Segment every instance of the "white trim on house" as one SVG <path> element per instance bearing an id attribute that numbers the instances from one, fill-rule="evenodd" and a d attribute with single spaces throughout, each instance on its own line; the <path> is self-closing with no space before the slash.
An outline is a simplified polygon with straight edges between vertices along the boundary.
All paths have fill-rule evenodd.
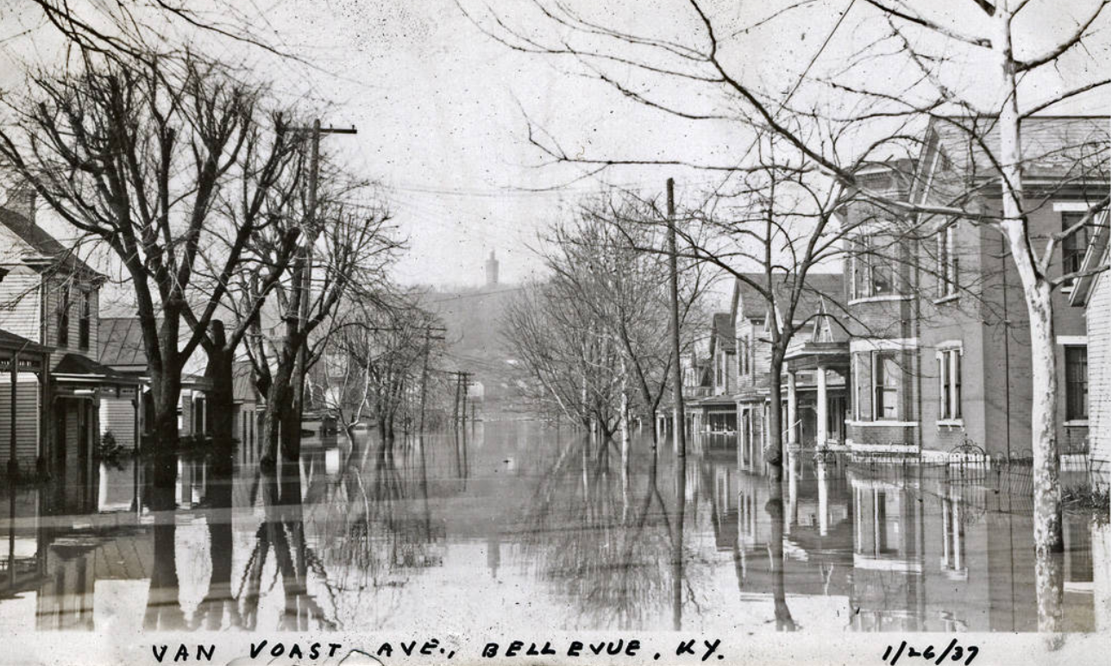
<path id="1" fill-rule="evenodd" d="M 1088 343 L 1086 335 L 1082 336 L 1056 336 L 1056 344 L 1063 346 L 1087 346 Z"/>
<path id="2" fill-rule="evenodd" d="M 867 296 L 859 297 L 849 300 L 848 305 L 854 305 L 863 303 L 878 302 L 891 302 L 911 300 L 914 297 L 910 294 L 885 294 L 887 295 Z"/>
<path id="3" fill-rule="evenodd" d="M 849 341 L 850 353 L 890 350 L 900 350 L 918 348 L 918 338 L 855 338 Z"/>
<path id="4" fill-rule="evenodd" d="M 1093 204 L 1087 202 L 1077 201 L 1055 201 L 1052 205 L 1054 212 L 1084 212 L 1089 211 Z"/>
<path id="5" fill-rule="evenodd" d="M 856 427 L 919 427 L 919 421 L 907 421 L 885 420 L 863 421 L 845 420 L 846 425 Z"/>

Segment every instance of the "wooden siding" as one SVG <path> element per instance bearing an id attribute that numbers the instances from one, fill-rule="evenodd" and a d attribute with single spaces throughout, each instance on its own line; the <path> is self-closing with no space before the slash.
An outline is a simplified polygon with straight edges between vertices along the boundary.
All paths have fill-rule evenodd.
<path id="1" fill-rule="evenodd" d="M 118 445 L 133 449 L 135 448 L 135 409 L 130 398 L 115 398 L 103 397 L 100 401 L 100 435 L 103 436 L 105 432 L 111 431 Z"/>
<path id="2" fill-rule="evenodd" d="M 1111 280 L 1105 274 L 1098 279 L 1090 296 L 1087 309 L 1089 412 L 1089 429 L 1090 457 L 1095 467 L 1106 470 L 1111 469 Z"/>
<path id="3" fill-rule="evenodd" d="M 34 471 L 38 454 L 40 417 L 39 404 L 39 384 L 32 373 L 20 373 L 17 386 L 16 439 L 16 460 L 24 471 Z M 10 413 L 11 385 L 6 374 L 0 381 L 0 460 L 4 461 L 5 467 L 10 457 Z"/>
<path id="4" fill-rule="evenodd" d="M 37 342 L 40 336 L 39 288 L 40 278 L 38 273 L 26 267 L 13 267 L 10 273 L 0 280 L 0 328 L 12 333 Z"/>
<path id="5" fill-rule="evenodd" d="M 45 312 L 46 322 L 46 344 L 55 348 L 51 358 L 52 365 L 57 363 L 66 353 L 78 354 L 94 360 L 98 358 L 98 322 L 99 298 L 98 289 L 92 288 L 87 282 L 78 282 L 71 285 L 70 292 L 70 306 L 67 344 L 63 346 L 59 341 L 58 331 L 59 311 L 66 281 L 61 279 L 55 279 L 48 283 Z M 88 348 L 82 349 L 80 345 L 79 329 L 80 325 L 80 295 L 83 290 L 90 290 L 90 338 Z"/>

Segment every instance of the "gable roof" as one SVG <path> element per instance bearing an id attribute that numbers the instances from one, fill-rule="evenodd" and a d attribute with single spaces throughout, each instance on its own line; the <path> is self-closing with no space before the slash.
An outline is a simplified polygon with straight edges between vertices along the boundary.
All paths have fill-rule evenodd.
<path id="1" fill-rule="evenodd" d="M 809 273 L 800 294 L 795 313 L 796 322 L 806 319 L 818 312 L 823 300 L 840 303 L 842 299 L 844 276 L 836 273 Z M 738 278 L 735 282 L 734 299 L 734 308 L 738 318 L 764 320 L 770 307 L 762 293 L 751 285 Z M 782 309 L 784 303 L 789 301 L 794 279 L 791 275 L 780 273 L 772 276 L 776 303 Z M 765 284 L 766 276 L 762 274 L 745 274 L 758 284 Z"/>
<path id="2" fill-rule="evenodd" d="M 0 223 L 15 234 L 18 238 L 28 245 L 43 259 L 53 265 L 57 265 L 69 271 L 86 273 L 99 277 L 101 274 L 86 263 L 76 255 L 72 249 L 67 248 L 47 232 L 21 213 L 0 206 Z"/>
<path id="3" fill-rule="evenodd" d="M 714 314 L 712 321 L 711 334 L 712 332 L 711 347 L 714 348 L 716 344 L 720 344 L 723 351 L 728 352 L 734 351 L 736 343 L 735 338 L 735 330 L 730 313 L 720 312 Z"/>
<path id="4" fill-rule="evenodd" d="M 99 318 L 98 348 L 100 362 L 109 366 L 147 366 L 147 358 L 145 352 L 142 332 L 138 318 L 133 317 Z"/>
<path id="5" fill-rule="evenodd" d="M 1105 210 L 1096 216 L 1095 230 L 1090 239 L 1080 268 L 1081 272 L 1092 271 L 1106 263 L 1111 251 L 1111 217 Z M 1089 297 L 1099 280 L 1104 278 L 1104 272 L 1096 272 L 1076 278 L 1073 290 L 1069 297 L 1071 305 L 1079 306 L 1088 304 Z"/>
<path id="6" fill-rule="evenodd" d="M 1106 116 L 1034 116 L 1023 119 L 1020 124 L 1024 177 L 1032 179 L 1081 179 L 1102 161 L 1111 135 L 1111 119 Z M 998 173 L 992 160 L 1000 155 L 1000 136 L 997 116 L 976 117 L 940 117 L 932 119 L 927 136 L 935 140 L 928 142 L 921 164 L 927 169 L 932 159 L 932 148 L 939 149 L 955 171 L 969 178 L 995 177 Z M 1107 180 L 1106 167 L 1100 166 L 1100 180 Z"/>
<path id="7" fill-rule="evenodd" d="M 137 378 L 120 372 L 108 366 L 78 354 L 66 353 L 52 370 L 54 375 L 86 375 L 119 381 L 136 382 Z"/>
<path id="8" fill-rule="evenodd" d="M 20 351 L 27 351 L 33 353 L 49 353 L 53 348 L 42 345 L 31 340 L 0 328 L 0 349 Z"/>

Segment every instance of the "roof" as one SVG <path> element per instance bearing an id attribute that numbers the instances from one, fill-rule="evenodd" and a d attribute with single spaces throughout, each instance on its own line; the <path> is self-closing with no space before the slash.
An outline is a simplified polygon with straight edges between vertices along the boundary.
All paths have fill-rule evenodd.
<path id="1" fill-rule="evenodd" d="M 1035 116 L 1023 119 L 1020 126 L 1023 158 L 1023 170 L 1026 178 L 1040 179 L 1078 178 L 1104 160 L 1107 143 L 1111 137 L 1108 116 Z M 943 155 L 949 160 L 954 169 L 970 177 L 995 176 L 996 172 L 992 158 L 1000 155 L 1000 136 L 997 129 L 998 119 L 993 116 L 976 117 L 941 117 L 931 120 L 930 129 L 936 136 Z M 1101 178 L 1107 179 L 1106 168 L 1101 166 Z"/>
<path id="2" fill-rule="evenodd" d="M 111 366 L 139 366 L 146 367 L 147 363 L 142 332 L 139 320 L 134 317 L 119 317 L 115 318 L 99 318 L 98 350 L 101 363 Z"/>
<path id="3" fill-rule="evenodd" d="M 728 352 L 735 351 L 735 330 L 730 313 L 720 312 L 713 315 L 711 333 L 713 338 L 711 342 L 712 347 L 720 342 L 722 350 Z"/>
<path id="4" fill-rule="evenodd" d="M 100 274 L 76 255 L 72 249 L 67 248 L 32 220 L 17 212 L 0 206 L 0 222 L 41 256 L 73 272 L 85 272 L 99 276 Z"/>
<path id="5" fill-rule="evenodd" d="M 27 351 L 35 353 L 49 353 L 51 348 L 40 344 L 16 334 L 0 329 L 0 349 L 22 351 Z"/>
<path id="6" fill-rule="evenodd" d="M 1111 244 L 1108 239 L 1111 235 L 1111 219 L 1106 211 L 1098 214 L 1094 232 L 1091 238 L 1080 268 L 1080 272 L 1093 271 L 1093 273 L 1076 278 L 1073 291 L 1070 296 L 1070 304 L 1078 306 L 1087 305 L 1089 297 L 1097 281 L 1102 277 L 1102 272 L 1095 272 L 1097 268 L 1107 263 L 1107 257 L 1111 252 Z"/>
<path id="7" fill-rule="evenodd" d="M 823 298 L 840 303 L 842 298 L 844 275 L 834 273 L 808 273 L 796 307 L 795 318 L 797 322 L 809 317 L 818 312 Z M 738 277 L 735 282 L 734 298 L 739 317 L 746 319 L 764 319 L 767 313 L 768 305 L 761 291 Z M 782 273 L 772 275 L 772 281 L 777 304 L 782 308 L 784 303 L 789 302 L 791 288 L 794 283 L 794 276 Z M 767 277 L 761 273 L 744 274 L 759 285 L 766 284 Z"/>
<path id="8" fill-rule="evenodd" d="M 87 375 L 132 383 L 138 381 L 136 377 L 120 372 L 110 367 L 78 354 L 66 353 L 51 371 L 55 375 Z"/>

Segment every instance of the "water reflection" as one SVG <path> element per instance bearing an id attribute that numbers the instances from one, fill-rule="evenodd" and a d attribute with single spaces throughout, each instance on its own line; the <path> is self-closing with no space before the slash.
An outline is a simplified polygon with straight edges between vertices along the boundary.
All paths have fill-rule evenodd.
<path id="1" fill-rule="evenodd" d="M 111 625 L 126 630 L 410 630 L 424 626 L 457 631 L 531 628 L 714 631 L 1034 631 L 1038 622 L 1028 470 L 866 465 L 803 451 L 788 454 L 784 483 L 770 483 L 726 437 L 695 440 L 685 461 L 634 437 L 627 446 L 522 422 L 488 422 L 464 431 L 427 435 L 382 446 L 373 436 L 321 444 L 293 463 L 263 472 L 249 449 L 190 459 L 134 462 L 46 485 L 3 492 L 4 514 L 0 527 L 8 551 L 0 566 L 0 629 L 101 630 Z M 1073 515 L 1065 521 L 1066 553 L 1061 561 L 1063 625 L 1069 631 L 1105 630 L 1111 611 L 1107 529 Z"/>

